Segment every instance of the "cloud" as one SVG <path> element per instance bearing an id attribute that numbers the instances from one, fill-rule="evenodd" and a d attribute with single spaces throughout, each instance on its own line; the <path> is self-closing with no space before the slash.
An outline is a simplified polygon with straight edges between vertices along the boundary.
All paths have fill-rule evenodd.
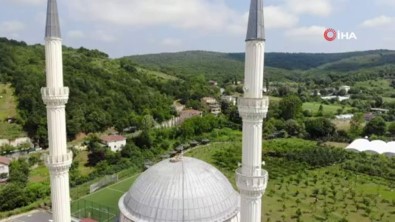
<path id="1" fill-rule="evenodd" d="M 46 0 L 0 0 L 0 3 L 7 3 L 23 5 L 29 4 L 30 5 L 34 5 L 45 4 Z"/>
<path id="2" fill-rule="evenodd" d="M 138 28 L 144 28 L 148 26 L 168 26 L 173 28 L 190 29 L 197 29 L 205 31 L 232 32 L 239 32 L 240 28 L 244 25 L 243 18 L 243 14 L 237 12 L 225 4 L 225 0 L 156 0 L 69 0 L 68 6 L 72 17 L 76 18 L 80 21 L 86 21 L 103 22 L 112 25 L 124 26 Z"/>
<path id="3" fill-rule="evenodd" d="M 97 30 L 91 35 L 91 39 L 93 39 L 103 42 L 110 43 L 116 41 L 116 40 L 115 36 L 114 36 L 108 33 L 112 33 L 110 32 L 106 32 L 102 30 Z"/>
<path id="4" fill-rule="evenodd" d="M 299 19 L 298 17 L 286 11 L 283 7 L 275 6 L 267 6 L 269 7 L 265 7 L 264 12 L 265 20 L 265 24 L 267 28 L 287 28 L 295 26 L 298 23 Z"/>
<path id="5" fill-rule="evenodd" d="M 393 0 L 378 0 L 378 3 L 381 5 L 386 6 L 390 6 L 395 7 L 395 1 Z"/>
<path id="6" fill-rule="evenodd" d="M 377 27 L 384 26 L 395 25 L 395 17 L 390 17 L 383 15 L 381 16 L 366 20 L 363 22 L 362 22 L 361 26 L 372 28 L 370 27 Z"/>
<path id="7" fill-rule="evenodd" d="M 322 40 L 323 38 L 323 34 L 326 28 L 321 26 L 310 26 L 308 27 L 300 27 L 291 29 L 286 32 L 286 36 L 287 36 L 293 39 L 308 40 L 306 41 L 317 40 Z"/>
<path id="8" fill-rule="evenodd" d="M 5 21 L 0 23 L 0 31 L 3 33 L 14 33 L 22 31 L 25 27 L 24 23 L 17 21 Z"/>
<path id="9" fill-rule="evenodd" d="M 182 41 L 180 39 L 172 38 L 166 38 L 164 39 L 163 39 L 161 43 L 163 44 L 161 45 L 173 47 L 175 46 L 179 46 L 182 45 Z"/>
<path id="10" fill-rule="evenodd" d="M 79 30 L 71 30 L 69 31 L 68 31 L 67 35 L 69 38 L 76 39 L 80 39 L 85 38 L 85 36 L 84 32 L 83 32 Z"/>
<path id="11" fill-rule="evenodd" d="M 319 16 L 326 16 L 330 15 L 333 9 L 332 4 L 331 6 L 330 0 L 287 0 L 285 4 L 288 10 L 296 14 L 309 14 Z"/>

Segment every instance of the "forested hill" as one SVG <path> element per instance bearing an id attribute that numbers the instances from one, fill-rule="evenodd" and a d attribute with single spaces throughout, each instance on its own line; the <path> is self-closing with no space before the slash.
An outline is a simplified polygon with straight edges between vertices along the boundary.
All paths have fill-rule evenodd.
<path id="1" fill-rule="evenodd" d="M 88 50 L 84 48 L 75 49 L 63 46 L 64 73 L 65 83 L 70 89 L 70 97 L 67 106 L 67 125 L 68 135 L 72 137 L 79 133 L 100 132 L 114 126 L 118 129 L 139 125 L 143 116 L 150 115 L 159 122 L 169 118 L 174 114 L 171 106 L 174 99 L 183 99 L 184 101 L 212 94 L 206 80 L 200 78 L 194 81 L 185 81 L 172 78 L 165 78 L 166 74 L 151 71 L 132 65 L 130 61 L 122 59 L 109 59 L 107 54 L 96 50 Z M 26 132 L 37 141 L 42 142 L 46 140 L 46 110 L 41 98 L 40 88 L 45 86 L 45 58 L 43 45 L 36 45 L 30 46 L 22 42 L 0 38 L 0 83 L 11 83 L 19 102 L 17 122 L 23 126 Z"/>
<path id="2" fill-rule="evenodd" d="M 292 75 L 301 73 L 312 70 L 345 72 L 354 71 L 359 69 L 376 67 L 391 63 L 395 64 L 395 51 L 385 50 L 368 51 L 341 53 L 266 53 L 265 57 L 266 73 L 269 78 L 276 79 L 283 79 Z M 180 75 L 188 75 L 203 74 L 208 78 L 220 81 L 225 81 L 231 76 L 241 78 L 243 74 L 244 60 L 244 53 L 222 53 L 202 51 L 185 51 L 187 52 L 140 55 L 125 57 L 136 63 L 152 69 L 161 70 L 167 73 L 172 73 Z"/>

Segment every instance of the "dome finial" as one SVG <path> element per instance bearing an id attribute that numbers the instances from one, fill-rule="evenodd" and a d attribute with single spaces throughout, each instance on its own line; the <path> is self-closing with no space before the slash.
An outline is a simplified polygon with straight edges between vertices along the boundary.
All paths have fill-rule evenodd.
<path id="1" fill-rule="evenodd" d="M 249 16 L 248 27 L 246 39 L 246 41 L 261 40 L 265 40 L 264 22 L 263 5 L 263 0 L 251 0 Z"/>
<path id="2" fill-rule="evenodd" d="M 56 0 L 48 0 L 47 9 L 47 15 L 46 26 L 45 37 L 52 37 L 61 38 L 61 34 L 60 29 L 58 12 L 57 8 L 57 4 Z"/>

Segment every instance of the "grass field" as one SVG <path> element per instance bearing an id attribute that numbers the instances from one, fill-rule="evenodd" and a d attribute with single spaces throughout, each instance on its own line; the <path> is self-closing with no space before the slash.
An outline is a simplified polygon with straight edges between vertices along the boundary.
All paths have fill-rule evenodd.
<path id="1" fill-rule="evenodd" d="M 13 139 L 20 136 L 24 136 L 25 134 L 22 130 L 22 126 L 15 124 L 10 124 L 5 121 L 7 117 L 16 117 L 17 115 L 17 101 L 15 97 L 14 96 L 14 90 L 11 86 L 10 84 L 0 84 L 0 139 Z"/>
<path id="2" fill-rule="evenodd" d="M 139 72 L 141 72 L 145 73 L 149 75 L 155 76 L 165 80 L 178 80 L 178 78 L 174 76 L 169 75 L 161 72 L 151 70 L 143 69 L 145 68 L 136 67 Z"/>
<path id="3" fill-rule="evenodd" d="M 333 115 L 337 114 L 337 110 L 342 109 L 342 106 L 340 105 L 332 105 L 334 104 L 328 105 L 324 105 L 323 103 L 323 114 L 326 115 Z M 305 102 L 307 103 L 303 103 L 303 110 L 308 110 L 312 112 L 313 114 L 317 113 L 321 104 L 322 103 L 314 102 Z M 352 108 L 350 107 L 345 107 L 344 112 L 346 112 Z"/>
<path id="4" fill-rule="evenodd" d="M 99 190 L 95 192 L 82 197 L 77 200 L 71 202 L 72 211 L 76 212 L 79 211 L 83 211 L 87 204 L 80 204 L 85 201 L 90 204 L 92 203 L 97 204 L 101 206 L 101 208 L 109 208 L 111 212 L 119 213 L 118 206 L 118 202 L 121 196 L 129 190 L 131 186 L 139 175 L 140 174 L 135 174 L 135 175 L 119 181 L 116 183 Z"/>

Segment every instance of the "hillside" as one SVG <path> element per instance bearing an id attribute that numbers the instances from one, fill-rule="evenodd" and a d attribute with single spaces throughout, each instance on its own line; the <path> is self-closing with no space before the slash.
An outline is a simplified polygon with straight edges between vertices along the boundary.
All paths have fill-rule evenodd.
<path id="1" fill-rule="evenodd" d="M 142 115 L 151 115 L 156 121 L 162 121 L 172 116 L 172 107 L 173 95 L 163 92 L 172 85 L 167 81 L 173 81 L 174 77 L 165 78 L 166 74 L 162 74 L 158 72 L 153 72 L 133 66 L 127 61 L 109 59 L 105 53 L 94 50 L 89 50 L 82 48 L 76 49 L 65 47 L 63 49 L 65 86 L 70 87 L 70 97 L 67 106 L 67 123 L 68 135 L 72 137 L 81 132 L 100 132 L 109 127 L 115 126 L 118 130 L 133 125 L 137 125 Z M 30 46 L 24 43 L 0 38 L 0 81 L 8 87 L 6 91 L 11 92 L 9 87 L 15 88 L 15 97 L 18 101 L 17 108 L 18 112 L 17 121 L 32 138 L 45 144 L 46 138 L 46 111 L 40 95 L 40 88 L 45 86 L 45 74 L 44 47 L 40 45 Z M 5 113 L 0 116 L 2 121 L 9 114 Z M 9 112 L 15 112 L 15 109 L 9 109 Z"/>
<path id="2" fill-rule="evenodd" d="M 266 73 L 267 77 L 274 80 L 283 80 L 288 79 L 295 80 L 295 76 L 302 74 L 311 72 L 315 73 L 330 72 L 349 72 L 369 68 L 380 67 L 387 64 L 395 63 L 395 51 L 383 50 L 368 51 L 341 53 L 266 53 L 265 57 Z M 125 57 L 133 62 L 152 69 L 159 70 L 172 75 L 177 75 L 186 76 L 199 74 L 203 74 L 209 79 L 213 79 L 222 82 L 226 81 L 231 78 L 236 78 L 241 79 L 243 75 L 244 65 L 244 53 L 222 53 L 202 51 L 185 51 L 187 52 L 152 54 Z"/>

